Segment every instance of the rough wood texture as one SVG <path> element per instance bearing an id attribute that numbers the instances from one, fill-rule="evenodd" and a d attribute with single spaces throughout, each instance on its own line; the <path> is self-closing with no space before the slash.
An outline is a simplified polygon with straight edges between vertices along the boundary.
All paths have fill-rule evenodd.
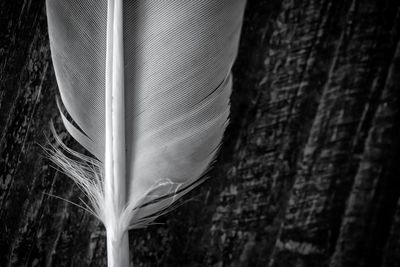
<path id="1" fill-rule="evenodd" d="M 227 132 L 223 150 L 211 174 L 211 179 L 184 199 L 185 204 L 159 220 L 160 225 L 130 232 L 132 259 L 136 266 L 313 266 L 396 267 L 400 261 L 400 22 L 400 1 L 291 0 L 248 1 L 239 57 L 234 69 L 235 79 L 232 100 L 232 122 Z M 0 266 L 106 266 L 104 229 L 95 219 L 80 209 L 47 194 L 52 194 L 78 203 L 81 194 L 68 178 L 54 170 L 44 156 L 40 146 L 46 146 L 46 138 L 49 134 L 49 120 L 53 120 L 67 143 L 76 149 L 80 149 L 63 130 L 55 105 L 57 87 L 50 59 L 45 12 L 43 0 L 2 0 L 0 7 Z"/>

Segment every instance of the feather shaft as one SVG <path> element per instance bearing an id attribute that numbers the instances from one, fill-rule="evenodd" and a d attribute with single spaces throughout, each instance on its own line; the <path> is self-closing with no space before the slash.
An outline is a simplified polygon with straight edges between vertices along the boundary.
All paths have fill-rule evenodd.
<path id="1" fill-rule="evenodd" d="M 108 79 L 106 83 L 106 102 L 109 103 L 106 113 L 106 127 L 105 136 L 106 144 L 105 187 L 105 195 L 106 215 L 107 249 L 108 267 L 129 267 L 129 246 L 128 235 L 125 227 L 120 224 L 120 218 L 125 206 L 126 201 L 125 146 L 125 114 L 124 91 L 124 69 L 123 46 L 123 20 L 122 11 L 123 5 L 122 0 L 109 0 L 108 5 L 108 14 L 112 18 L 108 20 L 107 29 L 107 37 L 112 36 L 111 40 L 107 44 L 107 48 L 110 47 L 106 52 L 107 63 L 106 64 Z"/>

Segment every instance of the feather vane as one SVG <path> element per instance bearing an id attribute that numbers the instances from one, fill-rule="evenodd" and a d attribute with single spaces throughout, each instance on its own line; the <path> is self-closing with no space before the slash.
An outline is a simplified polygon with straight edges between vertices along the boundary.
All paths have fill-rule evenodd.
<path id="1" fill-rule="evenodd" d="M 171 1 L 151 0 L 147 1 L 119 0 L 47 0 L 47 9 L 49 32 L 53 63 L 61 97 L 60 110 L 64 107 L 68 115 L 60 114 L 65 127 L 72 137 L 95 157 L 88 157 L 64 147 L 65 153 L 54 149 L 53 158 L 62 169 L 78 183 L 91 201 L 90 211 L 103 222 L 107 230 L 108 254 L 115 254 L 108 266 L 128 266 L 127 251 L 127 230 L 146 226 L 160 215 L 166 212 L 172 203 L 199 184 L 204 173 L 215 157 L 229 119 L 229 101 L 232 85 L 231 69 L 237 53 L 245 4 L 245 0 L 203 0 Z"/>

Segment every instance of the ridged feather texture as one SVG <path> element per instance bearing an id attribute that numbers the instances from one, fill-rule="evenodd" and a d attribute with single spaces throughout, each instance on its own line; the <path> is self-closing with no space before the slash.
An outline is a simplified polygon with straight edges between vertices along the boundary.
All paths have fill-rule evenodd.
<path id="1" fill-rule="evenodd" d="M 167 210 L 174 201 L 199 184 L 201 178 L 216 155 L 228 122 L 231 89 L 232 85 L 231 68 L 237 53 L 245 0 L 142 0 L 47 0 L 47 12 L 52 59 L 63 105 L 68 115 L 61 114 L 64 125 L 73 137 L 96 158 L 85 157 L 64 147 L 64 151 L 54 150 L 53 159 L 82 187 L 92 204 L 86 207 L 105 224 L 107 230 L 116 228 L 123 232 L 130 228 L 145 226 Z"/>

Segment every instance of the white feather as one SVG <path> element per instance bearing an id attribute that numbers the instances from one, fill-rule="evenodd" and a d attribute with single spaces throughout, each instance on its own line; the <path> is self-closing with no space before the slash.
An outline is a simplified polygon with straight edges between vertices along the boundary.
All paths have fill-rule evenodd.
<path id="1" fill-rule="evenodd" d="M 55 160 L 83 188 L 92 203 L 91 211 L 105 224 L 108 235 L 122 239 L 128 229 L 145 226 L 167 210 L 173 202 L 200 183 L 200 179 L 216 155 L 229 117 L 229 99 L 232 85 L 231 68 L 237 53 L 245 0 L 201 0 L 171 1 L 151 0 L 144 1 L 122 0 L 47 0 L 47 11 L 52 58 L 63 105 L 71 119 L 62 115 L 63 122 L 69 133 L 83 146 L 95 156 L 98 160 L 83 159 L 83 164 L 70 158 L 59 152 L 55 152 Z M 74 152 L 68 151 L 73 157 L 82 157 Z M 92 169 L 87 162 L 95 162 Z"/>

